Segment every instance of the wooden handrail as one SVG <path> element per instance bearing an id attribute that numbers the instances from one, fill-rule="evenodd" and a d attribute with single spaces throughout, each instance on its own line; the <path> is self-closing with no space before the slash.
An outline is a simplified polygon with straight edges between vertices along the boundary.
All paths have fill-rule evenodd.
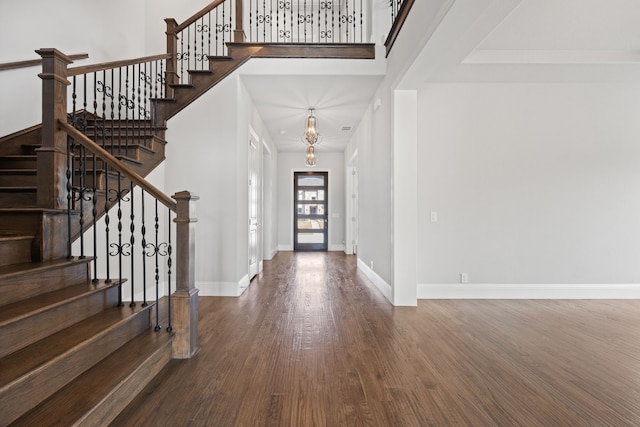
<path id="1" fill-rule="evenodd" d="M 168 196 L 147 181 L 137 173 L 125 165 L 110 153 L 105 150 L 97 144 L 68 123 L 58 120 L 58 125 L 60 129 L 66 131 L 68 135 L 104 161 L 110 166 L 127 177 L 146 192 L 154 197 L 164 205 L 174 212 L 177 212 L 177 204 Z"/>
<path id="2" fill-rule="evenodd" d="M 71 68 L 68 68 L 67 75 L 69 76 L 73 76 L 111 69 L 153 61 L 172 58 L 170 54 L 164 53 L 166 54 L 162 54 L 132 59 L 116 61 Z"/>
<path id="3" fill-rule="evenodd" d="M 35 59 L 31 60 L 19 61 L 13 62 L 0 64 L 0 71 L 30 67 L 34 66 L 38 66 L 42 64 L 42 59 Z M 73 60 L 87 59 L 90 56 L 86 53 L 79 53 L 81 54 L 68 55 L 69 58 Z"/>
<path id="4" fill-rule="evenodd" d="M 208 5 L 188 19 L 176 27 L 175 32 L 177 33 L 183 30 L 195 22 L 205 14 L 209 12 L 225 2 L 227 0 L 216 0 Z"/>

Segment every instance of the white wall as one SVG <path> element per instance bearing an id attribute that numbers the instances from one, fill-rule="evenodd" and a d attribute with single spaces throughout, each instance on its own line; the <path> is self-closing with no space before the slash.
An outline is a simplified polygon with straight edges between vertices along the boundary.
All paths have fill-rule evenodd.
<path id="1" fill-rule="evenodd" d="M 420 121 L 418 200 L 418 283 L 449 286 L 459 283 L 459 273 L 466 272 L 471 284 L 640 284 L 640 144 L 640 122 L 636 119 L 640 106 L 640 85 L 590 84 L 427 84 L 419 92 L 419 113 Z M 429 222 L 430 211 L 438 211 L 438 223 Z"/>
<path id="2" fill-rule="evenodd" d="M 328 172 L 329 186 L 329 198 L 328 202 L 329 216 L 329 233 L 328 244 L 329 250 L 340 251 L 344 250 L 345 184 L 344 153 L 323 153 L 321 144 L 316 151 L 318 160 L 317 166 L 311 169 L 305 166 L 305 153 L 278 153 L 277 193 L 278 241 L 278 250 L 293 250 L 293 173 L 299 171 L 305 172 L 309 170 L 323 172 Z"/>
<path id="3" fill-rule="evenodd" d="M 239 279 L 236 266 L 238 246 L 243 243 L 237 236 L 237 223 L 240 219 L 237 213 L 238 199 L 242 196 L 237 193 L 236 183 L 238 179 L 235 159 L 237 155 L 237 108 L 237 85 L 235 76 L 230 76 L 170 120 L 168 124 L 165 169 L 165 192 L 169 194 L 186 189 L 200 196 L 197 206 L 196 261 L 196 286 L 201 289 L 236 286 Z"/>
<path id="4" fill-rule="evenodd" d="M 57 1 L 16 2 L 0 1 L 0 63 L 12 62 L 40 58 L 34 51 L 41 48 L 56 48 L 66 54 L 89 53 L 89 60 L 77 61 L 73 66 L 144 56 L 144 3 L 121 0 L 106 2 L 90 2 L 79 0 L 61 0 Z M 7 102 L 0 103 L 0 135 L 5 135 L 36 124 L 41 123 L 41 80 L 36 75 L 42 71 L 40 66 L 0 72 L 0 91 Z M 162 32 L 158 37 L 163 38 Z"/>

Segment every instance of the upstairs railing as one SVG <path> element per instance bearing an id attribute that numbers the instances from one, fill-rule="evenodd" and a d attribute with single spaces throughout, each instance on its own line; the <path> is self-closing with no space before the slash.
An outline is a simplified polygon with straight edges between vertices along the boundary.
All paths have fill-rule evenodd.
<path id="1" fill-rule="evenodd" d="M 228 56 L 227 42 L 273 43 L 346 44 L 366 43 L 368 36 L 368 28 L 365 21 L 367 2 L 359 0 L 216 0 L 191 17 L 179 24 L 173 19 L 166 19 L 167 27 L 167 52 L 173 56 L 168 65 L 167 79 L 169 84 L 188 83 L 187 70 L 209 70 L 208 56 Z"/>
<path id="2" fill-rule="evenodd" d="M 164 84 L 161 78 L 167 55 L 77 68 L 66 68 L 72 61 L 54 48 L 37 51 L 43 57 L 43 136 L 42 147 L 37 150 L 38 174 L 38 204 L 43 208 L 67 211 L 65 244 L 54 242 L 45 257 L 52 258 L 63 255 L 93 258 L 93 279 L 103 278 L 107 281 L 117 281 L 119 289 L 119 304 L 144 305 L 156 302 L 156 330 L 161 330 L 160 317 L 167 318 L 166 330 L 176 335 L 173 344 L 175 358 L 189 358 L 197 349 L 197 290 L 194 286 L 194 202 L 198 198 L 187 192 L 178 193 L 170 198 L 146 181 L 134 168 L 149 171 L 158 163 L 145 165 L 140 159 L 139 150 L 152 150 L 164 130 L 152 127 L 152 99 L 163 94 Z M 159 313 L 159 299 L 166 295 L 168 300 L 166 316 Z M 155 159 L 152 153 L 148 160 L 157 163 L 163 159 Z M 103 226 L 101 231 L 95 226 L 101 219 Z"/>

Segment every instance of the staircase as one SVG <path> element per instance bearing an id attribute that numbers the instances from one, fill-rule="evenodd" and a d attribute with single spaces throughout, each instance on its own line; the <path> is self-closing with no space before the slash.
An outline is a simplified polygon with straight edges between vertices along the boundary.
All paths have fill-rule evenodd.
<path id="1" fill-rule="evenodd" d="M 190 202 L 198 198 L 184 191 L 173 196 L 176 203 L 143 179 L 164 160 L 165 134 L 167 121 L 251 58 L 374 58 L 373 44 L 309 43 L 242 43 L 242 28 L 235 28 L 236 43 L 225 40 L 223 56 L 177 50 L 180 32 L 204 22 L 202 18 L 226 2 L 217 0 L 182 24 L 167 19 L 168 54 L 88 67 L 68 68 L 72 60 L 51 48 L 38 51 L 43 58 L 43 123 L 0 138 L 0 425 L 33 426 L 56 425 L 108 425 L 172 358 L 190 358 L 197 349 L 197 290 L 193 288 L 193 250 Z M 176 290 L 173 299 L 164 298 L 148 303 L 122 304 L 121 287 L 128 279 L 99 279 L 93 255 L 70 257 L 70 245 L 111 210 L 121 211 L 112 194 L 116 190 L 122 199 L 135 183 L 176 214 Z M 92 75 L 84 83 L 104 78 L 99 89 L 94 82 L 94 100 L 76 103 L 75 76 Z M 138 92 L 115 88 L 114 68 L 135 70 L 141 75 L 130 80 Z M 178 57 L 207 57 L 209 66 L 178 72 Z M 67 113 L 67 82 L 73 77 L 73 108 Z M 169 289 L 171 294 L 171 261 L 169 257 Z M 235 0 L 240 15 L 242 0 Z M 177 312 L 172 329 L 170 315 Z M 159 272 L 156 260 L 156 288 Z M 152 81 L 161 81 L 159 89 Z M 119 117 L 124 104 L 124 117 Z M 156 241 L 155 252 L 161 251 Z"/>
<path id="2" fill-rule="evenodd" d="M 0 139 L 0 425 L 50 425 L 53 419 L 58 425 L 107 425 L 163 367 L 172 357 L 172 334 L 154 331 L 155 304 L 118 307 L 119 280 L 92 280 L 90 273 L 91 258 L 68 258 L 62 255 L 65 246 L 54 243 L 56 236 L 66 235 L 66 211 L 38 208 L 36 198 L 37 182 L 36 153 L 42 138 L 42 125 L 34 127 Z M 156 135 L 149 133 L 133 135 L 131 127 L 146 128 L 135 123 L 115 124 L 119 131 L 111 150 L 118 159 L 142 175 L 146 175 L 164 159 L 163 129 Z M 97 189 L 104 190 L 107 179 L 113 189 L 117 183 L 118 175 L 101 176 L 105 168 L 96 161 Z M 104 212 L 105 193 L 96 192 L 101 216 Z M 94 120 L 90 120 L 85 133 L 95 136 Z M 77 226 L 72 233 L 79 235 Z M 125 149 L 124 135 L 128 135 Z M 124 189 L 130 184 L 125 180 Z"/>

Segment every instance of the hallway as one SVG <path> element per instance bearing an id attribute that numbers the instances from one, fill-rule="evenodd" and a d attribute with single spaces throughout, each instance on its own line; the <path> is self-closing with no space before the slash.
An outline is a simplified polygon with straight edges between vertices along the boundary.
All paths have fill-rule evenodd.
<path id="1" fill-rule="evenodd" d="M 200 352 L 189 361 L 173 361 L 111 425 L 120 426 L 475 426 L 535 426 L 568 425 L 628 426 L 640 424 L 640 300 L 420 300 L 417 307 L 393 307 L 356 268 L 356 258 L 336 252 L 278 253 L 240 298 L 200 297 Z"/>

